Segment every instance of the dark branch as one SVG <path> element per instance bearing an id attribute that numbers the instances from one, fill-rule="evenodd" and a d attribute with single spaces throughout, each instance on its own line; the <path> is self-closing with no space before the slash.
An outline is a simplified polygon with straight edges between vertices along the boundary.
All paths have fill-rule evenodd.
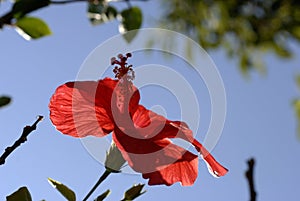
<path id="1" fill-rule="evenodd" d="M 93 0 L 64 0 L 58 1 L 60 0 L 56 1 L 58 0 L 53 0 L 49 2 L 51 3 L 49 4 L 66 4 L 70 3 L 83 2 L 91 2 L 92 4 Z M 149 0 L 112 0 L 109 2 L 123 2 L 130 3 L 130 1 L 139 1 L 144 2 Z"/>
<path id="2" fill-rule="evenodd" d="M 55 1 L 49 1 L 45 0 L 43 1 L 38 2 L 40 3 L 30 4 L 29 4 L 25 6 L 24 5 L 20 6 L 15 6 L 18 2 L 16 3 L 14 3 L 14 5 L 12 8 L 12 10 L 0 17 L 0 29 L 3 28 L 4 25 L 11 25 L 14 18 L 15 18 L 15 14 L 19 14 L 22 15 L 18 17 L 22 17 L 29 13 L 34 12 L 32 11 L 38 10 L 45 7 L 49 6 L 51 4 L 66 4 L 80 2 L 87 2 L 90 0 L 65 0 L 59 1 L 53 0 Z"/>
<path id="3" fill-rule="evenodd" d="M 50 1 L 50 4 L 66 4 L 80 2 L 87 2 L 90 0 L 64 0 L 62 1 Z"/>
<path id="4" fill-rule="evenodd" d="M 15 141 L 15 143 L 11 146 L 6 148 L 3 154 L 1 155 L 0 160 L 0 165 L 2 165 L 4 164 L 7 157 L 18 147 L 23 143 L 27 141 L 27 138 L 30 133 L 35 130 L 36 130 L 37 125 L 43 118 L 43 116 L 38 116 L 37 120 L 30 126 L 25 126 L 23 129 L 23 131 L 19 139 Z"/>
<path id="5" fill-rule="evenodd" d="M 49 6 L 49 1 L 47 0 L 41 0 L 34 3 L 29 3 L 31 2 L 24 3 L 24 1 L 16 1 L 13 5 L 11 11 L 10 11 L 2 16 L 0 18 L 0 29 L 5 25 L 11 25 L 13 20 L 16 16 L 17 14 L 18 18 L 20 18 L 24 17 L 27 14 L 45 7 Z"/>
<path id="6" fill-rule="evenodd" d="M 27 6 L 22 7 L 22 9 L 20 10 L 15 10 L 13 9 L 7 13 L 2 16 L 0 16 L 0 29 L 2 29 L 4 25 L 12 25 L 12 22 L 16 13 L 21 12 L 23 17 L 24 16 L 27 14 L 44 7 L 51 5 L 60 5 L 73 3 L 82 2 L 93 2 L 93 0 L 60 0 L 62 1 L 56 0 L 48 1 L 41 1 L 41 3 L 39 4 L 31 4 Z M 120 2 L 125 2 L 127 3 L 130 8 L 131 6 L 130 1 L 136 1 L 145 2 L 149 0 L 113 0 L 111 1 Z"/>
<path id="7" fill-rule="evenodd" d="M 250 158 L 247 162 L 248 166 L 248 170 L 245 173 L 245 175 L 248 181 L 250 194 L 250 201 L 256 201 L 256 196 L 257 194 L 255 190 L 254 183 L 254 168 L 255 162 L 254 158 Z"/>
<path id="8" fill-rule="evenodd" d="M 13 12 L 9 12 L 7 13 L 1 17 L 0 18 L 0 29 L 5 25 L 10 25 L 12 21 L 14 13 L 13 15 Z"/>

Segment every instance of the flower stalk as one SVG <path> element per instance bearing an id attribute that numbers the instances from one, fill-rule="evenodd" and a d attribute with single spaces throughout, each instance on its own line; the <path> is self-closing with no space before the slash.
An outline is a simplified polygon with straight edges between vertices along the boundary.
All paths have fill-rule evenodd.
<path id="1" fill-rule="evenodd" d="M 105 167 L 106 169 L 99 179 L 90 191 L 83 200 L 84 201 L 86 201 L 92 194 L 103 181 L 112 173 L 119 173 L 121 168 L 124 164 L 126 162 L 121 153 L 113 141 L 108 152 L 107 153 L 105 163 Z"/>
<path id="2" fill-rule="evenodd" d="M 104 173 L 103 173 L 99 179 L 93 187 L 85 197 L 83 200 L 83 201 L 87 201 L 87 200 L 93 193 L 97 188 L 112 172 L 106 169 Z"/>
<path id="3" fill-rule="evenodd" d="M 111 172 L 113 173 L 117 173 L 121 172 L 120 170 L 125 163 L 126 162 L 121 153 L 114 142 L 112 142 L 112 143 L 109 150 L 106 155 L 105 166 L 106 170 Z"/>

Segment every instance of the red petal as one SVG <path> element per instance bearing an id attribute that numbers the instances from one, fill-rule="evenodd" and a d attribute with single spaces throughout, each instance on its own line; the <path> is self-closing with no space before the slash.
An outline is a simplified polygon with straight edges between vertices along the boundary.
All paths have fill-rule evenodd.
<path id="1" fill-rule="evenodd" d="M 171 141 L 167 139 L 156 141 L 152 141 L 148 139 L 139 139 L 131 137 L 125 134 L 118 129 L 114 131 L 113 136 L 114 141 L 121 152 L 123 156 L 130 166 L 136 171 L 142 173 L 144 178 L 147 179 L 149 178 L 149 185 L 158 185 L 160 184 L 171 185 L 177 182 L 181 182 L 185 186 L 192 185 L 196 179 L 198 174 L 198 159 L 197 155 L 195 155 L 180 147 L 171 143 Z"/>
<path id="2" fill-rule="evenodd" d="M 202 156 L 207 165 L 209 171 L 214 177 L 218 177 L 223 176 L 228 172 L 228 170 L 216 161 L 214 158 L 202 144 L 195 139 L 194 138 L 192 132 L 188 127 L 186 123 L 178 121 L 167 121 L 166 125 L 163 131 L 158 134 L 155 138 L 158 139 L 165 137 L 166 138 L 180 138 L 185 140 L 193 144 L 196 149 Z"/>
<path id="3" fill-rule="evenodd" d="M 196 150 L 200 153 L 207 164 L 209 172 L 216 177 L 224 176 L 228 171 L 228 170 L 218 163 L 214 158 L 198 141 L 194 139 L 192 131 L 188 127 L 186 123 L 178 121 L 170 121 L 159 115 L 153 112 L 146 109 L 142 106 L 139 106 L 134 115 L 133 119 L 135 126 L 135 130 L 123 130 L 126 134 L 134 138 L 144 139 L 148 139 L 152 141 L 158 141 L 163 139 L 172 138 L 180 138 L 185 140 L 189 142 L 195 146 Z M 137 153 L 139 144 L 139 142 L 133 147 L 127 149 L 132 153 Z M 155 151 L 154 147 L 144 147 L 143 151 L 148 150 L 150 153 Z"/>
<path id="4" fill-rule="evenodd" d="M 207 165 L 209 171 L 213 176 L 218 177 L 224 176 L 228 171 L 228 169 L 227 169 L 217 162 L 211 154 L 207 151 L 203 145 L 196 140 L 194 140 L 192 144 L 193 144 L 198 151 L 199 151 Z"/>
<path id="5" fill-rule="evenodd" d="M 148 179 L 149 179 L 148 185 L 158 185 L 163 184 L 168 185 L 168 186 L 180 181 L 183 186 L 189 186 L 193 185 L 197 177 L 198 173 L 198 157 L 195 155 L 185 150 L 184 150 L 177 156 L 172 156 L 176 158 L 181 157 L 181 158 L 164 168 L 157 171 L 151 173 L 147 173 L 143 174 L 143 178 Z M 168 145 L 170 146 L 174 146 L 178 149 L 182 149 L 181 148 L 175 145 Z M 170 151 L 174 150 L 169 147 Z"/>
<path id="6" fill-rule="evenodd" d="M 114 89 L 113 92 L 110 103 L 111 101 L 112 118 L 116 124 L 120 127 L 128 127 L 131 125 L 133 125 L 132 120 L 132 116 L 136 110 L 137 110 L 140 97 L 139 91 L 137 89 L 131 82 L 124 83 L 120 80 Z"/>
<path id="7" fill-rule="evenodd" d="M 89 135 L 98 136 L 100 137 L 112 131 L 114 127 L 112 122 L 109 117 L 108 112 L 110 100 L 113 88 L 116 84 L 116 81 L 109 79 L 105 79 L 98 82 L 94 81 L 70 82 L 60 86 L 56 90 L 49 103 L 50 115 L 51 120 L 58 130 L 65 134 L 77 137 L 83 137 Z M 96 100 L 94 99 L 96 94 Z M 100 91 L 101 95 L 98 94 Z"/>

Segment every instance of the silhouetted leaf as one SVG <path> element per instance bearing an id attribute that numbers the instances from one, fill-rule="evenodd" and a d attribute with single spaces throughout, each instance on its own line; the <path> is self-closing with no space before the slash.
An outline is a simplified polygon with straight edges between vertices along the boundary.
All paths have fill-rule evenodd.
<path id="1" fill-rule="evenodd" d="M 6 96 L 1 96 L 0 99 L 0 107 L 6 106 L 7 105 L 11 102 L 11 98 Z"/>
<path id="2" fill-rule="evenodd" d="M 13 8 L 12 6 L 12 11 L 14 15 L 14 18 L 18 19 L 23 17 L 27 14 L 31 12 L 47 6 L 50 4 L 50 0 L 16 0 L 14 3 Z"/>
<path id="3" fill-rule="evenodd" d="M 17 191 L 10 195 L 6 197 L 6 201 L 32 201 L 30 193 L 26 187 L 22 187 L 17 190 Z"/>
<path id="4" fill-rule="evenodd" d="M 47 24 L 45 22 L 38 18 L 32 17 L 24 17 L 19 19 L 18 19 L 16 23 L 17 29 L 16 29 L 19 34 L 27 40 L 33 39 L 37 39 L 51 34 L 51 31 Z"/>
<path id="5" fill-rule="evenodd" d="M 88 17 L 90 21 L 93 25 L 95 25 L 107 22 L 111 20 L 115 19 L 118 13 L 116 9 L 112 6 L 108 6 L 106 2 L 104 1 L 99 1 L 101 2 L 97 2 L 97 4 L 93 2 L 89 2 L 88 5 Z"/>
<path id="6" fill-rule="evenodd" d="M 76 201 L 76 196 L 74 192 L 66 186 L 63 184 L 50 178 L 48 178 L 49 183 L 55 188 L 69 201 Z"/>
<path id="7" fill-rule="evenodd" d="M 110 190 L 108 190 L 106 191 L 97 197 L 94 201 L 102 201 L 110 194 Z"/>
<path id="8" fill-rule="evenodd" d="M 125 192 L 124 197 L 122 200 L 123 201 L 129 201 L 133 200 L 146 192 L 147 191 L 144 191 L 142 192 L 144 185 L 145 184 L 137 184 L 139 185 L 135 185 L 129 189 Z"/>
<path id="9" fill-rule="evenodd" d="M 98 1 L 96 2 L 95 0 L 95 4 L 93 1 L 89 1 L 88 6 L 88 13 L 95 13 L 100 14 L 104 13 L 105 10 L 107 6 L 106 2 L 102 0 L 103 1 Z"/>
<path id="10" fill-rule="evenodd" d="M 115 19 L 117 16 L 118 12 L 115 7 L 112 6 L 108 6 L 105 12 L 105 13 L 108 17 L 110 20 Z"/>
<path id="11" fill-rule="evenodd" d="M 124 35 L 123 36 L 127 42 L 131 42 L 136 35 L 138 31 L 139 28 L 141 27 L 143 18 L 140 8 L 136 7 L 132 7 L 128 9 L 122 11 L 121 14 L 122 20 L 121 18 L 121 23 L 119 26 L 119 32 Z M 132 30 L 136 30 L 137 31 L 132 31 Z"/>

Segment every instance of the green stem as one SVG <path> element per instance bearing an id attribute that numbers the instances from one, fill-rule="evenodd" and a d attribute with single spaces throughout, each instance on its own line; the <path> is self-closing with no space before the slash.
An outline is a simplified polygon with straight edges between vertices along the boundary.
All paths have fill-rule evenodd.
<path id="1" fill-rule="evenodd" d="M 105 170 L 105 172 L 104 172 L 96 183 L 90 191 L 85 197 L 83 200 L 83 201 L 87 201 L 87 200 L 91 195 L 104 180 L 110 175 L 111 171 Z"/>

